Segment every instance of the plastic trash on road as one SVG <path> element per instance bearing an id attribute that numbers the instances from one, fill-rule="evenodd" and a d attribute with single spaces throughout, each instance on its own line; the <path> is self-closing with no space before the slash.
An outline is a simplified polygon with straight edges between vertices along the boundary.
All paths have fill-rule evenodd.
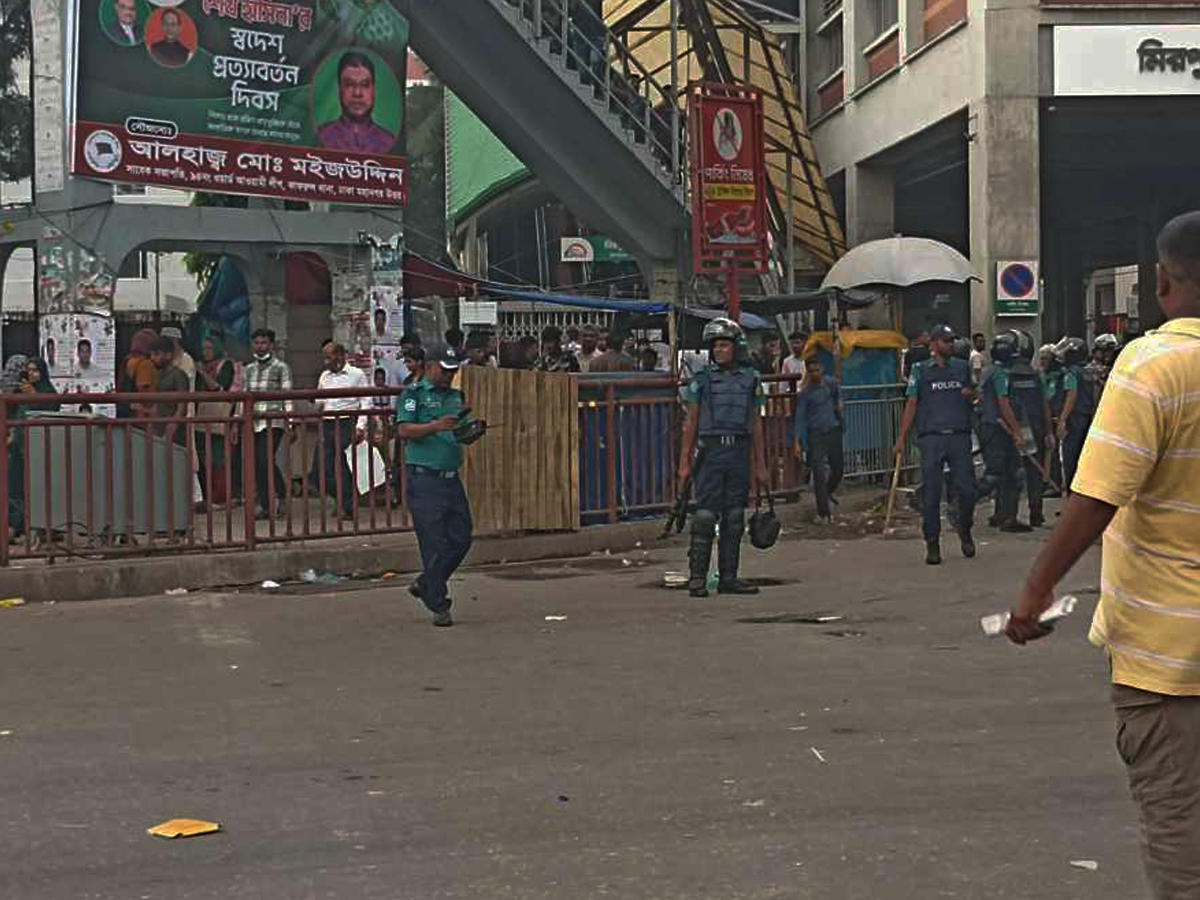
<path id="1" fill-rule="evenodd" d="M 24 598 L 17 597 L 0 600 L 0 608 L 13 608 L 25 605 L 26 602 Z"/>
<path id="2" fill-rule="evenodd" d="M 300 575 L 300 580 L 306 583 L 324 585 L 335 585 L 344 582 L 347 578 L 328 572 L 317 574 L 314 569 L 306 569 Z"/>
<path id="3" fill-rule="evenodd" d="M 1075 596 L 1069 595 L 1056 600 L 1039 618 L 1039 623 L 1049 625 L 1070 615 L 1074 610 L 1078 602 Z M 1009 621 L 1010 613 L 1005 613 L 988 615 L 981 618 L 980 625 L 985 634 L 992 637 L 1000 635 L 1004 630 Z"/>

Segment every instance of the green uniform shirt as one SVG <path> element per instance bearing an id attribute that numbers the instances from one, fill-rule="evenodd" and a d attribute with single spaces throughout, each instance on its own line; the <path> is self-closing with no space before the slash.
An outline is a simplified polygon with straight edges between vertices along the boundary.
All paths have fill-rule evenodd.
<path id="1" fill-rule="evenodd" d="M 406 424 L 426 424 L 448 415 L 457 416 L 465 405 L 465 398 L 461 391 L 453 389 L 438 389 L 430 381 L 423 379 L 412 385 L 402 394 L 396 421 Z M 452 431 L 434 433 L 424 438 L 405 442 L 405 463 L 442 471 L 458 470 L 463 464 L 463 452 Z"/>
<path id="2" fill-rule="evenodd" d="M 1073 370 L 1067 370 L 1063 375 L 1062 380 L 1063 388 L 1066 393 L 1077 391 L 1079 387 L 1079 382 L 1078 373 Z"/>

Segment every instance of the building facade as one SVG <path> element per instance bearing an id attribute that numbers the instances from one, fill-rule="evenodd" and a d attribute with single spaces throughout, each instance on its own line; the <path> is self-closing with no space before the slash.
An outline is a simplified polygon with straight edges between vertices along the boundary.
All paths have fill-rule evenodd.
<path id="1" fill-rule="evenodd" d="M 1156 325 L 1153 237 L 1172 214 L 1200 207 L 1200 166 L 1191 150 L 1200 130 L 1200 5 L 1074 0 L 1024 4 L 987 0 L 808 0 L 804 51 L 809 119 L 818 154 L 842 214 L 850 245 L 899 233 L 941 239 L 969 256 L 982 281 L 967 288 L 931 287 L 905 298 L 904 328 L 912 335 L 937 321 L 985 332 L 1016 326 L 1048 338 L 1088 332 L 1102 312 L 1088 286 L 1093 271 L 1138 266 L 1136 314 L 1122 324 L 1132 331 Z"/>

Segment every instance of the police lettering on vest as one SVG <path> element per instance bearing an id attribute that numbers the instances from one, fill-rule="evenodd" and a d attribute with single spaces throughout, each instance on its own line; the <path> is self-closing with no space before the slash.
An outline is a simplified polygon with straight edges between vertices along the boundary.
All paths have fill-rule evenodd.
<path id="1" fill-rule="evenodd" d="M 934 360 L 923 361 L 915 365 L 910 373 L 906 397 L 917 397 L 917 435 L 964 433 L 970 431 L 971 421 L 971 400 L 962 393 L 971 387 L 971 377 L 968 362 L 953 357 L 941 366 Z"/>

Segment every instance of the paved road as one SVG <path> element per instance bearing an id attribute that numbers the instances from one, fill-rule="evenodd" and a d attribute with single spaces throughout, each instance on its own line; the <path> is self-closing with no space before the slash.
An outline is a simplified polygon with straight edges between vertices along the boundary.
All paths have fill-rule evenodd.
<path id="1" fill-rule="evenodd" d="M 664 570 L 682 567 L 679 546 L 631 555 L 469 572 L 453 585 L 459 626 L 439 631 L 393 581 L 349 585 L 332 593 L 193 595 L 0 609 L 0 848 L 0 897 L 27 900 L 402 898 L 620 898 L 828 898 L 1132 900 L 1146 895 L 1136 857 L 1134 816 L 1115 751 L 1102 656 L 1084 641 L 1094 594 L 1056 636 L 1024 651 L 981 637 L 977 616 L 1003 607 L 1039 540 L 983 531 L 980 559 L 926 568 L 919 541 L 890 539 L 786 540 L 770 556 L 749 551 L 747 573 L 779 581 L 756 599 L 694 601 L 654 586 Z M 218 820 L 224 834 L 171 842 L 149 837 L 146 828 L 177 815 Z M 1098 582 L 1096 558 L 1076 571 L 1071 586 L 1086 589 Z M 816 613 L 845 617 L 823 625 L 789 621 Z M 1098 861 L 1096 873 L 1069 866 L 1078 858 Z"/>

